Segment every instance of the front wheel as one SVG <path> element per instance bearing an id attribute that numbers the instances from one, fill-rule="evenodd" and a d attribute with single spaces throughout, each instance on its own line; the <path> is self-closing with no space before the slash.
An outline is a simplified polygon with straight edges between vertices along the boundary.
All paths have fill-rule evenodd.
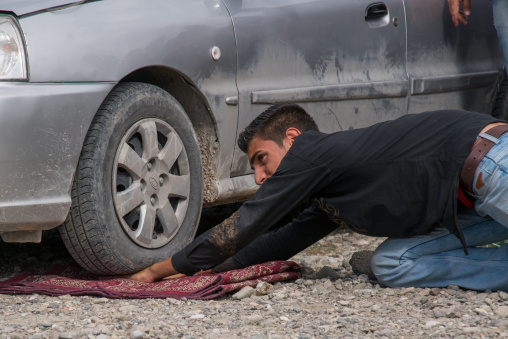
<path id="1" fill-rule="evenodd" d="M 202 205 L 203 179 L 200 151 L 192 126 L 183 109 L 173 97 L 158 87 L 142 83 L 124 83 L 115 88 L 101 106 L 90 127 L 81 153 L 72 188 L 72 208 L 60 232 L 65 244 L 76 261 L 89 271 L 100 274 L 125 274 L 135 272 L 153 263 L 167 258 L 192 240 L 196 232 Z"/>

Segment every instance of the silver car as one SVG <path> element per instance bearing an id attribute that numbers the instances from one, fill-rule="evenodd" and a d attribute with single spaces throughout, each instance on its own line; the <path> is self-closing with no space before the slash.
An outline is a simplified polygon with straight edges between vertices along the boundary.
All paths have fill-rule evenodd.
<path id="1" fill-rule="evenodd" d="M 181 249 L 194 238 L 202 207 L 246 199 L 257 190 L 248 161 L 236 145 L 237 134 L 258 114 L 275 102 L 298 102 L 312 114 L 323 131 L 328 132 L 358 128 L 411 113 L 437 109 L 459 108 L 507 117 L 503 64 L 488 0 L 477 1 L 467 26 L 453 27 L 445 0 L 354 0 L 81 0 L 2 0 L 0 19 L 0 233 L 4 242 L 39 242 L 43 231 L 59 226 L 61 235 L 74 259 L 88 270 L 102 274 L 120 274 L 136 271 Z"/>

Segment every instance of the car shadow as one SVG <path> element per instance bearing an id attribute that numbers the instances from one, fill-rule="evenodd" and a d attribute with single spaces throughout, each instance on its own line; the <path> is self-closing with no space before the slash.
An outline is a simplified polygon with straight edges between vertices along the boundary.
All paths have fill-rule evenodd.
<path id="1" fill-rule="evenodd" d="M 0 282 L 22 272 L 38 273 L 42 273 L 46 271 L 52 266 L 58 264 L 62 264 L 66 265 L 72 263 L 73 259 L 67 250 L 59 234 L 58 227 L 44 232 L 43 231 L 41 243 L 6 243 L 0 237 Z M 232 204 L 206 208 L 203 209 L 197 234 L 201 233 L 221 222 L 228 217 L 241 206 L 241 203 Z"/>

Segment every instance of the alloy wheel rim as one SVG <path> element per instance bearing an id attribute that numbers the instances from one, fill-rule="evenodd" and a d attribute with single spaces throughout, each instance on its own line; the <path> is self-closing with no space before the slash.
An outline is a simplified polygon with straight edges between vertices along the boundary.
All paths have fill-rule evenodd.
<path id="1" fill-rule="evenodd" d="M 113 170 L 113 200 L 116 213 L 124 231 L 133 242 L 145 248 L 158 248 L 167 244 L 177 233 L 181 227 L 187 212 L 190 193 L 190 180 L 189 161 L 183 143 L 174 129 L 165 121 L 155 118 L 149 118 L 138 121 L 123 136 L 116 153 Z"/>

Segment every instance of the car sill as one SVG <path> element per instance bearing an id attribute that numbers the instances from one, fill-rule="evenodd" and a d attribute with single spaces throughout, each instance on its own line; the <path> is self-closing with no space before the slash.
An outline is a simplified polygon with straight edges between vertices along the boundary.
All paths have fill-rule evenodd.
<path id="1" fill-rule="evenodd" d="M 213 201 L 205 201 L 205 207 L 247 200 L 253 195 L 255 194 L 259 187 L 255 182 L 253 174 L 239 176 L 238 177 L 226 178 L 215 181 L 217 195 Z"/>

